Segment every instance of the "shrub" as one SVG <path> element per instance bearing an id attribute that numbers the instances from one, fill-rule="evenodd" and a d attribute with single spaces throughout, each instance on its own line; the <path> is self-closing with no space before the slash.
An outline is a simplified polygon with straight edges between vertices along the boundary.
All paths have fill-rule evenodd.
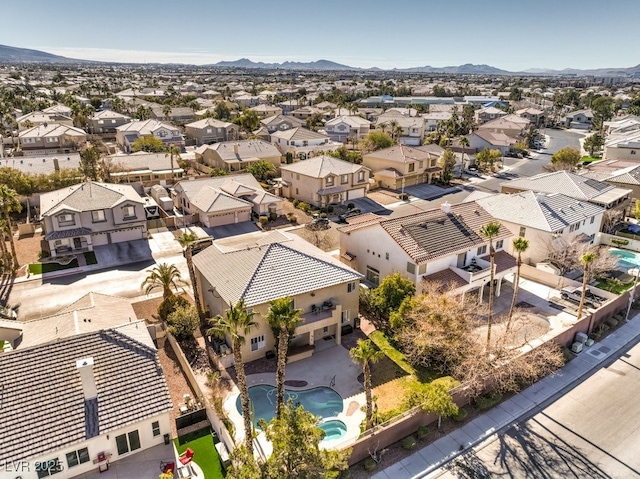
<path id="1" fill-rule="evenodd" d="M 268 217 L 263 215 L 262 214 L 259 218 L 259 223 L 263 226 L 265 226 L 266 225 L 268 221 Z"/>
<path id="2" fill-rule="evenodd" d="M 364 462 L 364 469 L 368 472 L 370 472 L 377 468 L 377 463 L 374 459 L 370 458 L 366 458 Z"/>
<path id="3" fill-rule="evenodd" d="M 565 364 L 575 357 L 574 354 L 568 347 L 564 346 L 561 348 Z"/>
<path id="4" fill-rule="evenodd" d="M 618 320 L 614 318 L 608 318 L 610 319 L 606 320 L 606 324 L 611 328 L 613 328 L 618 325 Z"/>
<path id="5" fill-rule="evenodd" d="M 188 300 L 182 296 L 178 295 L 172 295 L 164 300 L 159 306 L 157 312 L 161 320 L 166 321 L 168 318 L 168 316 L 180 307 L 190 306 L 190 304 Z"/>
<path id="6" fill-rule="evenodd" d="M 304 202 L 300 202 L 297 207 L 306 213 L 306 212 L 310 211 L 311 207 L 308 203 Z"/>
<path id="7" fill-rule="evenodd" d="M 327 208 L 325 207 L 321 207 L 319 211 L 320 211 L 320 213 L 325 215 L 326 217 Z"/>
<path id="8" fill-rule="evenodd" d="M 278 215 L 276 214 L 278 213 L 272 212 L 269 215 L 269 219 L 270 221 L 274 221 L 276 220 Z"/>
<path id="9" fill-rule="evenodd" d="M 300 202 L 298 199 L 294 199 L 293 198 L 292 203 L 294 207 L 298 207 L 298 206 Z"/>
<path id="10" fill-rule="evenodd" d="M 502 398 L 502 394 L 498 391 L 494 391 L 489 394 L 476 398 L 474 402 L 477 408 L 481 410 L 489 409 L 500 402 Z"/>
<path id="11" fill-rule="evenodd" d="M 329 213 L 333 213 L 334 209 L 334 207 L 332 206 L 328 206 L 327 211 Z"/>
<path id="12" fill-rule="evenodd" d="M 320 218 L 327 218 L 327 214 L 323 212 L 323 213 L 320 214 Z"/>
<path id="13" fill-rule="evenodd" d="M 428 427 L 426 426 L 420 426 L 417 431 L 417 433 L 418 439 L 422 440 L 422 439 L 426 438 L 429 432 Z"/>
<path id="14" fill-rule="evenodd" d="M 175 336 L 178 340 L 182 340 L 193 337 L 193 333 L 199 326 L 200 322 L 197 310 L 194 305 L 188 304 L 188 305 L 179 307 L 168 316 L 167 321 L 169 325 L 168 331 Z"/>
<path id="15" fill-rule="evenodd" d="M 404 449 L 409 451 L 414 449 L 416 445 L 416 439 L 412 436 L 408 436 L 402 440 L 401 444 L 403 448 Z"/>
<path id="16" fill-rule="evenodd" d="M 468 414 L 467 410 L 462 408 L 458 408 L 458 413 L 452 416 L 451 417 L 453 421 L 458 422 L 463 422 L 466 418 Z"/>

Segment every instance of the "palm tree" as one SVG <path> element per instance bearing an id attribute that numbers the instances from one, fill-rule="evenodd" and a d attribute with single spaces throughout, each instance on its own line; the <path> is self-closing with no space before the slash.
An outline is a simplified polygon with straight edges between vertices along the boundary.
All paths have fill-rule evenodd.
<path id="1" fill-rule="evenodd" d="M 163 292 L 163 298 L 166 299 L 174 294 L 172 288 L 177 290 L 180 286 L 188 284 L 183 280 L 181 278 L 181 273 L 174 264 L 160 263 L 155 267 L 147 271 L 149 274 L 141 285 L 141 289 L 143 289 L 147 295 L 153 290 L 157 288 L 162 288 Z"/>
<path id="2" fill-rule="evenodd" d="M 378 126 L 383 133 L 384 133 L 389 126 L 386 122 L 383 122 L 378 125 Z"/>
<path id="3" fill-rule="evenodd" d="M 395 139 L 395 135 L 397 131 L 396 131 L 399 125 L 397 121 L 395 120 L 390 120 L 389 123 L 390 132 L 393 139 Z"/>
<path id="4" fill-rule="evenodd" d="M 166 105 L 163 106 L 162 110 L 164 117 L 165 120 L 169 120 L 169 117 L 171 113 L 172 109 L 171 105 L 166 104 Z"/>
<path id="5" fill-rule="evenodd" d="M 6 222 L 4 219 L 0 219 L 0 253 L 1 257 L 0 266 L 0 273 L 4 273 L 5 269 L 9 269 L 10 262 L 11 260 L 8 252 L 6 248 Z"/>
<path id="6" fill-rule="evenodd" d="M 399 125 L 395 127 L 393 131 L 395 136 L 395 139 L 398 143 L 401 136 L 402 136 L 403 130 L 402 126 L 399 126 Z"/>
<path id="7" fill-rule="evenodd" d="M 171 144 L 166 147 L 166 152 L 165 157 L 170 156 L 171 166 L 171 173 L 172 179 L 174 176 L 174 156 L 178 158 L 179 159 L 181 159 L 180 154 L 181 150 L 176 145 L 172 144 Z"/>
<path id="8" fill-rule="evenodd" d="M 255 313 L 246 310 L 243 298 L 234 305 L 230 302 L 229 307 L 224 316 L 219 315 L 209 321 L 213 325 L 206 333 L 223 339 L 227 335 L 231 337 L 236 372 L 241 399 L 241 405 L 245 434 L 245 444 L 249 452 L 253 454 L 253 440 L 251 414 L 248 390 L 241 349 L 245 341 L 245 336 L 249 334 L 251 330 L 258 325 L 253 320 Z"/>
<path id="9" fill-rule="evenodd" d="M 10 215 L 10 211 L 20 212 L 22 207 L 18 199 L 17 192 L 6 185 L 0 185 L 0 205 L 10 240 L 11 252 L 13 259 L 13 267 L 16 271 L 19 266 L 13 236 L 13 228 Z"/>
<path id="10" fill-rule="evenodd" d="M 494 269 L 495 263 L 495 250 L 493 244 L 493 240 L 499 233 L 501 224 L 492 220 L 491 222 L 481 227 L 480 230 L 481 235 L 489 240 L 490 262 L 490 279 L 489 302 L 488 320 L 487 339 L 487 352 L 490 351 L 491 339 L 491 331 L 493 316 L 494 281 L 494 277 L 495 273 Z"/>
<path id="11" fill-rule="evenodd" d="M 380 350 L 377 349 L 372 341 L 368 339 L 367 340 L 359 339 L 356 347 L 350 349 L 350 356 L 354 362 L 361 365 L 363 369 L 366 404 L 366 431 L 372 427 L 373 410 L 372 405 L 371 375 L 369 363 L 375 363 L 380 359 L 382 354 Z"/>
<path id="12" fill-rule="evenodd" d="M 583 277 L 582 292 L 578 310 L 577 315 L 576 321 L 579 321 L 582 315 L 585 300 L 590 267 L 594 262 L 596 260 L 597 256 L 595 252 L 587 252 L 580 257 L 580 261 L 584 267 L 583 270 Z"/>
<path id="13" fill-rule="evenodd" d="M 284 392 L 285 370 L 287 359 L 287 354 L 289 339 L 295 328 L 303 321 L 300 317 L 302 310 L 294 308 L 291 297 L 283 297 L 270 302 L 270 308 L 266 318 L 269 325 L 273 330 L 278 332 L 277 337 L 277 359 L 276 382 L 277 395 L 276 398 L 276 418 L 279 419 L 284 405 Z"/>
<path id="14" fill-rule="evenodd" d="M 506 328 L 506 332 L 508 332 L 511 325 L 512 316 L 515 308 L 519 286 L 520 273 L 522 261 L 521 254 L 527 250 L 529 246 L 529 241 L 522 237 L 517 237 L 512 242 L 513 248 L 517 253 L 517 268 L 515 277 L 514 282 L 514 288 L 512 301 L 508 317 Z"/>
<path id="15" fill-rule="evenodd" d="M 462 136 L 459 141 L 459 143 L 462 147 L 461 164 L 459 177 L 462 178 L 463 174 L 464 164 L 464 159 L 465 149 L 470 146 L 469 140 L 466 136 Z"/>
<path id="16" fill-rule="evenodd" d="M 189 272 L 190 280 L 192 285 L 194 301 L 200 318 L 203 317 L 202 305 L 200 303 L 199 294 L 195 278 L 195 272 L 193 266 L 191 244 L 198 239 L 194 233 L 185 231 L 178 239 L 178 241 L 185 250 L 185 255 Z"/>

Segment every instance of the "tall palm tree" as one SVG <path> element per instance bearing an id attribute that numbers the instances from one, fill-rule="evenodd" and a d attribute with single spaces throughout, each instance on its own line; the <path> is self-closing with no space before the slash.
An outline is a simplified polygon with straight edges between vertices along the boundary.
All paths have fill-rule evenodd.
<path id="1" fill-rule="evenodd" d="M 174 175 L 174 157 L 181 159 L 180 152 L 182 151 L 177 146 L 173 144 L 169 144 L 166 148 L 165 150 L 166 152 L 165 157 L 170 156 L 171 168 L 171 176 L 173 179 Z"/>
<path id="2" fill-rule="evenodd" d="M 513 296 L 509 312 L 506 328 L 506 332 L 508 332 L 511 326 L 511 322 L 517 299 L 519 285 L 520 273 L 522 261 L 521 254 L 525 252 L 529 246 L 529 241 L 523 237 L 519 237 L 512 240 L 513 250 L 517 252 L 517 263 L 516 261 L 517 268 L 515 277 L 514 282 L 514 287 Z"/>
<path id="3" fill-rule="evenodd" d="M 462 147 L 461 164 L 459 177 L 462 178 L 463 174 L 464 164 L 464 159 L 465 149 L 470 146 L 469 140 L 466 136 L 462 136 L 459 141 L 459 143 Z"/>
<path id="4" fill-rule="evenodd" d="M 19 202 L 17 192 L 6 185 L 0 184 L 0 205 L 6 226 L 10 241 L 11 252 L 13 261 L 13 267 L 16 271 L 19 266 L 13 235 L 13 228 L 10 215 L 12 211 L 17 212 L 21 211 L 22 207 L 21 203 Z"/>
<path id="5" fill-rule="evenodd" d="M 163 298 L 166 299 L 174 294 L 172 288 L 177 290 L 179 287 L 188 284 L 183 280 L 181 278 L 181 273 L 175 265 L 166 263 L 161 263 L 147 271 L 149 274 L 140 286 L 148 295 L 153 290 L 157 288 L 162 288 L 163 292 Z"/>
<path id="6" fill-rule="evenodd" d="M 368 339 L 367 340 L 359 339 L 356 347 L 350 349 L 350 356 L 354 362 L 361 365 L 363 369 L 366 404 L 366 430 L 371 429 L 373 416 L 372 399 L 371 374 L 369 364 L 377 362 L 381 358 L 382 354 L 380 350 L 378 350 L 372 341 Z"/>
<path id="7" fill-rule="evenodd" d="M 482 236 L 489 240 L 490 264 L 490 277 L 489 304 L 488 319 L 487 340 L 487 344 L 486 348 L 488 353 L 490 351 L 491 341 L 491 332 L 493 316 L 494 283 L 495 272 L 494 270 L 495 262 L 495 251 L 493 243 L 493 239 L 499 234 L 501 224 L 495 221 L 491 221 L 479 229 Z"/>
<path id="8" fill-rule="evenodd" d="M 178 241 L 185 250 L 185 255 L 189 272 L 190 280 L 192 285 L 194 301 L 200 318 L 203 317 L 202 305 L 200 303 L 199 294 L 195 278 L 195 272 L 193 266 L 191 245 L 198 239 L 194 233 L 184 231 L 179 238 L 178 236 Z"/>
<path id="9" fill-rule="evenodd" d="M 2 273 L 7 269 L 8 269 L 11 261 L 9 253 L 6 247 L 6 222 L 4 219 L 0 219 L 0 246 L 1 264 L 0 273 Z"/>
<path id="10" fill-rule="evenodd" d="M 583 266 L 583 275 L 582 292 L 578 310 L 577 315 L 576 321 L 580 320 L 582 315 L 586 294 L 587 286 L 589 275 L 591 265 L 593 264 L 597 257 L 596 252 L 587 252 L 580 257 L 580 261 Z"/>
<path id="11" fill-rule="evenodd" d="M 397 121 L 395 120 L 390 120 L 388 125 L 390 130 L 390 133 L 393 139 L 395 139 L 396 130 L 399 125 Z"/>
<path id="12" fill-rule="evenodd" d="M 293 303 L 291 298 L 287 296 L 270 302 L 270 308 L 266 318 L 269 325 L 273 330 L 278 332 L 277 337 L 277 359 L 276 382 L 277 395 L 276 398 L 276 418 L 280 419 L 282 410 L 284 406 L 284 395 L 285 391 L 284 384 L 288 345 L 290 336 L 298 325 L 303 321 L 300 317 L 302 310 L 293 307 Z"/>
<path id="13" fill-rule="evenodd" d="M 390 126 L 385 122 L 383 122 L 378 125 L 378 127 L 383 133 L 387 131 L 385 130 Z"/>
<path id="14" fill-rule="evenodd" d="M 253 440 L 251 414 L 248 390 L 241 349 L 245 342 L 245 338 L 257 324 L 253 319 L 255 313 L 247 311 L 243 298 L 234 305 L 230 302 L 229 307 L 224 316 L 219 315 L 209 321 L 213 325 L 206 333 L 223 339 L 227 335 L 231 337 L 236 372 L 241 399 L 241 405 L 245 434 L 245 445 L 252 456 L 253 450 Z"/>

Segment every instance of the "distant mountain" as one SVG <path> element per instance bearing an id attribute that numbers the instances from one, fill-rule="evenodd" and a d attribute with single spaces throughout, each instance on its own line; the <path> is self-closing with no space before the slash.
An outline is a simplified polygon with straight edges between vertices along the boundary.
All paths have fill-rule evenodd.
<path id="1" fill-rule="evenodd" d="M 394 71 L 420 73 L 436 73 L 459 74 L 471 74 L 506 75 L 514 73 L 483 64 L 478 65 L 470 64 L 465 64 L 458 66 L 434 67 L 428 65 L 423 67 L 417 67 L 401 69 L 394 69 Z"/>
<path id="2" fill-rule="evenodd" d="M 31 63 L 37 62 L 48 63 L 77 63 L 90 62 L 85 60 L 78 60 L 52 54 L 43 51 L 0 45 L 0 62 Z"/>
<path id="3" fill-rule="evenodd" d="M 210 65 L 204 65 L 207 66 L 233 68 L 253 68 L 299 70 L 359 70 L 359 68 L 352 67 L 323 59 L 312 62 L 294 62 L 288 61 L 281 63 L 274 63 L 254 62 L 246 58 L 242 58 L 235 61 L 223 61 Z"/>
<path id="4" fill-rule="evenodd" d="M 633 67 L 623 68 L 610 68 L 588 69 L 582 69 L 566 68 L 562 70 L 558 70 L 539 68 L 533 68 L 525 70 L 523 73 L 547 75 L 571 75 L 582 76 L 586 75 L 603 76 L 633 76 L 637 77 L 640 76 L 640 64 Z"/>

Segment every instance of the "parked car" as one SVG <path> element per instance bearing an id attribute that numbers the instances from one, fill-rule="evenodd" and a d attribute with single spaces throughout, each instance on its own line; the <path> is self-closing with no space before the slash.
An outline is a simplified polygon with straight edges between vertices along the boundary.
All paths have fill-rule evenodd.
<path id="1" fill-rule="evenodd" d="M 1 307 L 0 305 L 0 318 L 13 320 L 17 320 L 17 312 L 14 310 L 10 308 L 6 307 Z"/>
<path id="2" fill-rule="evenodd" d="M 582 296 L 582 287 L 566 287 L 561 290 L 561 296 L 563 299 L 571 301 L 579 304 Z M 596 295 L 587 287 L 585 294 L 585 299 L 584 303 L 586 307 L 598 308 L 606 299 Z"/>
<path id="3" fill-rule="evenodd" d="M 307 227 L 310 229 L 327 229 L 330 227 L 329 223 L 329 219 L 325 217 L 314 217 L 311 222 L 307 223 Z"/>
<path id="4" fill-rule="evenodd" d="M 358 208 L 353 208 L 351 209 L 350 209 L 346 212 L 339 216 L 339 217 L 342 221 L 346 221 L 346 219 L 350 217 L 359 215 L 363 212 Z"/>

